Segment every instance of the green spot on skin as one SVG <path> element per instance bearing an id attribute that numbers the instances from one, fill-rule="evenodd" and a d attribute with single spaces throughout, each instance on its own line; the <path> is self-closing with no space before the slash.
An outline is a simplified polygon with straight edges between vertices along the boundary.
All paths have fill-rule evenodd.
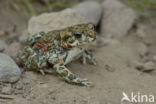
<path id="1" fill-rule="evenodd" d="M 83 82 L 79 79 L 76 81 L 79 83 Z"/>
<path id="2" fill-rule="evenodd" d="M 65 71 L 61 73 L 61 76 L 65 77 L 66 75 L 67 77 L 68 73 L 65 69 Z"/>
<path id="3" fill-rule="evenodd" d="M 66 40 L 71 36 L 67 35 L 63 37 L 63 40 Z"/>
<path id="4" fill-rule="evenodd" d="M 69 41 L 69 43 L 74 43 L 75 41 L 76 40 L 73 40 Z"/>
<path id="5" fill-rule="evenodd" d="M 71 74 L 67 77 L 71 80 L 73 80 L 75 78 L 73 74 Z"/>
<path id="6" fill-rule="evenodd" d="M 45 33 L 44 32 L 40 32 L 39 34 L 44 35 Z"/>
<path id="7" fill-rule="evenodd" d="M 55 61 L 55 64 L 58 64 L 59 63 L 59 59 Z"/>
<path id="8" fill-rule="evenodd" d="M 59 69 L 60 71 L 64 69 L 63 67 L 59 67 Z"/>

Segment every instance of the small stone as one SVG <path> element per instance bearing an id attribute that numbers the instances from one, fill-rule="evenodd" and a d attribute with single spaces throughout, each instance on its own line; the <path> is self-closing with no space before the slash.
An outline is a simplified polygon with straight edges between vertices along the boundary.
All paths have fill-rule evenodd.
<path id="1" fill-rule="evenodd" d="M 149 46 L 153 44 L 151 40 L 149 39 L 145 39 L 144 42 L 147 46 Z"/>
<path id="2" fill-rule="evenodd" d="M 156 62 L 156 55 L 153 56 L 153 61 Z"/>
<path id="3" fill-rule="evenodd" d="M 137 26 L 137 31 L 136 29 L 137 36 L 141 38 L 145 38 L 146 37 L 146 33 L 145 32 L 146 28 L 145 25 L 139 24 Z"/>
<path id="4" fill-rule="evenodd" d="M 23 84 L 20 80 L 16 85 L 16 89 L 20 90 L 21 89 L 23 88 Z"/>
<path id="5" fill-rule="evenodd" d="M 141 70 L 144 68 L 143 65 L 144 64 L 137 61 L 135 62 L 134 62 L 136 69 Z"/>
<path id="6" fill-rule="evenodd" d="M 132 9 L 127 7 L 122 3 L 118 0 L 104 0 L 103 4 L 102 2 L 103 10 L 103 15 L 101 21 L 102 21 L 101 24 L 101 33 L 102 33 L 104 37 L 108 37 L 108 36 L 112 38 L 116 38 L 120 39 L 121 37 L 125 36 L 129 29 L 131 28 L 135 21 L 138 16 L 136 14 Z"/>
<path id="7" fill-rule="evenodd" d="M 38 87 L 44 88 L 48 88 L 48 85 L 46 84 L 39 84 Z"/>
<path id="8" fill-rule="evenodd" d="M 8 87 L 3 87 L 1 92 L 4 94 L 8 94 L 8 95 L 12 94 L 13 90 L 10 86 L 6 86 Z"/>
<path id="9" fill-rule="evenodd" d="M 21 44 L 19 42 L 15 42 L 11 44 L 10 44 L 6 50 L 3 52 L 10 56 L 14 59 L 16 60 L 18 54 L 21 47 Z"/>
<path id="10" fill-rule="evenodd" d="M 156 69 L 155 64 L 151 61 L 150 61 L 144 64 L 144 70 L 142 71 L 152 71 Z"/>
<path id="11" fill-rule="evenodd" d="M 136 68 L 141 71 L 144 72 L 150 72 L 156 69 L 155 64 L 151 61 L 149 61 L 145 63 L 137 62 L 136 63 Z"/>
<path id="12" fill-rule="evenodd" d="M 105 69 L 110 72 L 114 72 L 116 70 L 108 65 L 105 65 Z"/>
<path id="13" fill-rule="evenodd" d="M 0 30 L 0 36 L 3 36 L 5 33 L 3 30 Z"/>
<path id="14" fill-rule="evenodd" d="M 1 40 L 0 41 L 0 52 L 3 52 L 8 46 L 5 41 Z"/>
<path id="15" fill-rule="evenodd" d="M 19 68 L 13 60 L 8 56 L 6 54 L 0 53 L 0 82 L 8 82 L 12 83 L 17 81 L 17 79 L 18 81 L 21 75 L 21 72 Z"/>
<path id="16" fill-rule="evenodd" d="M 25 44 L 28 37 L 30 36 L 28 32 L 25 30 L 21 36 L 19 38 L 20 43 Z"/>
<path id="17" fill-rule="evenodd" d="M 85 17 L 86 21 L 90 22 L 96 25 L 99 23 L 101 17 L 102 11 L 102 6 L 96 1 L 86 1 L 84 2 L 83 2 L 73 8 L 76 12 L 78 12 L 81 16 Z"/>
<path id="18" fill-rule="evenodd" d="M 147 53 L 148 49 L 147 51 L 147 46 L 143 43 L 140 43 L 136 44 L 136 46 L 138 48 L 136 48 L 138 52 L 141 56 L 143 56 Z"/>

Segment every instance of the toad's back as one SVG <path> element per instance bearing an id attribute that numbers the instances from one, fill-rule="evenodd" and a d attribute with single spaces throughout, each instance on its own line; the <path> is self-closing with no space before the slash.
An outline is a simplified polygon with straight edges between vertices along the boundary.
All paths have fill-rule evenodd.
<path id="1" fill-rule="evenodd" d="M 27 68 L 25 69 L 35 69 L 35 70 L 39 68 L 39 69 L 48 67 L 48 62 L 47 64 L 49 56 L 53 55 L 54 59 L 55 58 L 57 54 L 61 54 L 70 49 L 69 45 L 68 45 L 66 40 L 64 40 L 61 38 L 61 34 L 67 33 L 67 31 L 63 30 L 60 31 L 55 31 L 47 33 L 46 34 L 42 32 L 43 33 L 36 34 L 36 36 L 41 36 L 34 40 L 34 41 L 29 43 L 29 45 L 25 47 L 24 52 L 23 58 L 22 58 L 25 65 L 23 65 Z"/>

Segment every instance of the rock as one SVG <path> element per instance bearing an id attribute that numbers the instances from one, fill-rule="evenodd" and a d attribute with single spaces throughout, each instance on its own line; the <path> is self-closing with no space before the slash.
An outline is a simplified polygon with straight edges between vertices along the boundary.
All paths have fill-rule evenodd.
<path id="1" fill-rule="evenodd" d="M 5 49 L 4 53 L 10 56 L 15 60 L 16 60 L 18 54 L 21 47 L 21 44 L 19 42 L 15 42 L 11 44 L 10 44 L 6 50 Z"/>
<path id="2" fill-rule="evenodd" d="M 137 36 L 143 39 L 146 37 L 146 32 L 145 34 L 146 28 L 146 26 L 142 24 L 137 24 L 137 31 L 136 29 Z"/>
<path id="3" fill-rule="evenodd" d="M 136 14 L 132 9 L 128 8 L 123 4 L 120 1 L 116 0 L 106 0 L 102 3 L 103 7 L 103 12 L 101 27 L 101 32 L 105 38 L 106 37 L 116 38 L 118 39 L 124 36 L 125 36 L 128 31 L 132 26 L 133 25 L 135 20 L 138 16 Z"/>
<path id="4" fill-rule="evenodd" d="M 105 68 L 108 72 L 114 72 L 116 70 L 110 66 L 107 64 L 106 63 Z"/>
<path id="5" fill-rule="evenodd" d="M 19 38 L 20 43 L 25 44 L 27 39 L 30 35 L 26 30 L 25 30 L 21 36 Z"/>
<path id="6" fill-rule="evenodd" d="M 134 62 L 136 69 L 141 70 L 143 69 L 143 63 L 137 61 L 135 62 Z"/>
<path id="7" fill-rule="evenodd" d="M 35 16 L 30 19 L 28 24 L 28 28 L 27 32 L 31 34 L 29 35 L 33 35 L 42 31 L 46 32 L 58 29 L 60 29 L 77 24 L 92 22 L 93 22 L 96 26 L 99 21 L 101 16 L 101 11 L 102 11 L 101 7 L 97 2 L 93 1 L 87 1 L 89 2 L 85 2 L 81 3 L 75 7 L 70 9 L 69 8 L 62 11 L 49 13 L 44 13 L 38 16 Z"/>
<path id="8" fill-rule="evenodd" d="M 76 12 L 78 12 L 81 16 L 85 17 L 86 21 L 90 22 L 96 25 L 98 24 L 101 17 L 102 11 L 102 7 L 98 2 L 94 1 L 87 1 L 83 2 L 73 8 Z"/>
<path id="9" fill-rule="evenodd" d="M 139 54 L 139 55 L 144 56 L 148 51 L 147 46 L 143 43 L 137 43 L 136 46 L 138 48 L 136 48 Z"/>
<path id="10" fill-rule="evenodd" d="M 144 64 L 144 71 L 152 71 L 156 69 L 155 64 L 151 61 L 150 61 Z"/>
<path id="11" fill-rule="evenodd" d="M 75 11 L 71 9 L 65 9 L 65 10 L 58 12 L 46 13 L 40 14 L 42 15 L 32 17 L 29 21 L 28 26 L 28 33 L 30 33 L 30 35 L 33 35 L 37 33 L 42 31 L 46 32 L 58 29 L 64 28 L 68 26 L 70 26 L 76 24 L 84 23 L 87 21 L 83 18 L 85 17 L 83 17 Z"/>
<path id="12" fill-rule="evenodd" d="M 136 62 L 136 64 L 135 64 L 137 69 L 143 72 L 150 72 L 156 69 L 155 64 L 151 61 L 149 61 L 144 63 L 140 62 Z"/>
<path id="13" fill-rule="evenodd" d="M 0 41 L 0 52 L 2 52 L 8 47 L 5 41 L 1 40 Z"/>
<path id="14" fill-rule="evenodd" d="M 0 82 L 8 82 L 12 83 L 17 81 L 18 80 L 19 80 L 21 73 L 20 69 L 19 68 L 13 60 L 8 56 L 6 54 L 0 53 Z"/>
<path id="15" fill-rule="evenodd" d="M 12 86 L 6 86 L 8 87 L 3 87 L 1 92 L 4 94 L 8 94 L 8 95 L 12 94 L 13 90 L 11 87 Z"/>
<path id="16" fill-rule="evenodd" d="M 19 81 L 18 82 L 16 85 L 16 89 L 21 90 L 23 87 L 23 82 Z"/>
<path id="17" fill-rule="evenodd" d="M 1 30 L 0 31 L 0 36 L 3 36 L 5 32 Z"/>
<path id="18" fill-rule="evenodd" d="M 152 60 L 155 62 L 156 62 L 156 55 L 154 55 Z"/>

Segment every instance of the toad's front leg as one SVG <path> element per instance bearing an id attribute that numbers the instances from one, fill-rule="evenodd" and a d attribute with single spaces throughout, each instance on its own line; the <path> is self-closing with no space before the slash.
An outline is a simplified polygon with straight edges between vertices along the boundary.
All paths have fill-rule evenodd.
<path id="1" fill-rule="evenodd" d="M 83 55 L 82 53 L 83 60 L 83 64 L 86 64 L 86 59 L 87 57 L 90 61 L 91 59 L 91 62 L 95 65 L 96 65 L 96 61 L 95 58 L 91 52 L 87 50 L 84 50 Z"/>

